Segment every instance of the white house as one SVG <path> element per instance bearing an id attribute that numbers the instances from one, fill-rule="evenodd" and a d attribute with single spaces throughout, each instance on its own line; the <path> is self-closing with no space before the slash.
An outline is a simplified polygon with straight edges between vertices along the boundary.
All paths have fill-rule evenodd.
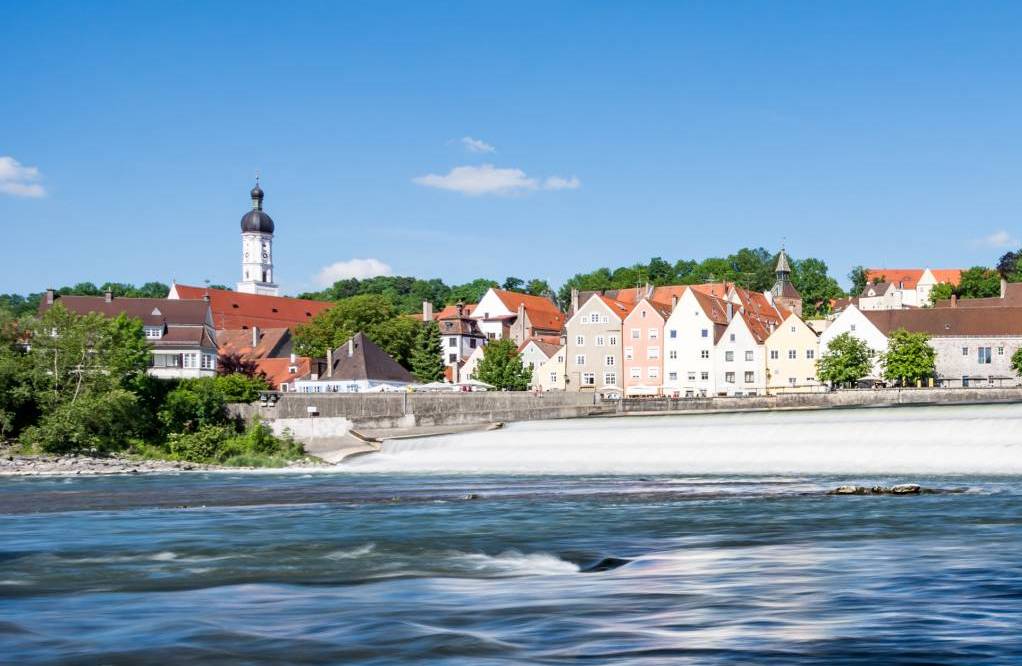
<path id="1" fill-rule="evenodd" d="M 565 391 L 566 346 L 561 346 L 546 362 L 536 368 L 533 373 L 533 388 L 544 391 L 558 390 Z"/>
<path id="2" fill-rule="evenodd" d="M 766 392 L 765 364 L 766 354 L 764 343 L 772 331 L 765 328 L 763 324 L 743 311 L 738 311 L 731 320 L 717 344 L 714 359 L 716 394 L 729 396 L 760 395 Z"/>
<path id="3" fill-rule="evenodd" d="M 820 334 L 819 345 L 819 353 L 821 357 L 829 351 L 830 343 L 839 335 L 847 333 L 865 342 L 874 353 L 874 368 L 871 377 L 878 378 L 882 375 L 879 355 L 885 352 L 888 346 L 888 338 L 867 316 L 854 305 L 850 305 Z"/>
<path id="4" fill-rule="evenodd" d="M 554 302 L 544 297 L 490 288 L 472 311 L 471 317 L 477 321 L 479 328 L 488 339 L 511 338 L 517 346 L 534 337 L 541 336 L 561 336 L 566 318 Z"/>
<path id="5" fill-rule="evenodd" d="M 715 345 L 728 326 L 729 312 L 734 310 L 732 304 L 689 287 L 678 299 L 664 326 L 664 375 L 663 390 L 666 395 L 680 397 L 712 396 L 716 394 L 717 388 L 714 360 Z"/>
<path id="6" fill-rule="evenodd" d="M 360 332 L 347 341 L 345 345 L 333 350 L 328 349 L 324 371 L 315 378 L 297 379 L 293 382 L 295 391 L 309 393 L 354 393 L 404 389 L 415 382 L 414 377 L 385 352 Z"/>
<path id="7" fill-rule="evenodd" d="M 524 367 L 529 368 L 532 372 L 533 380 L 531 384 L 533 387 L 537 385 L 537 377 L 539 369 L 547 363 L 562 347 L 559 345 L 537 339 L 531 339 L 519 346 L 518 350 Z"/>

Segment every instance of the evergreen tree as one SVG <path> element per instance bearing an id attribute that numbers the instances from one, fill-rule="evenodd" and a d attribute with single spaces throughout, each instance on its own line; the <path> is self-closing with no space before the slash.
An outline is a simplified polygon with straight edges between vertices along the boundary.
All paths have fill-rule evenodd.
<path id="1" fill-rule="evenodd" d="M 484 348 L 483 358 L 475 370 L 474 378 L 491 385 L 498 389 L 520 391 L 527 390 L 532 378 L 532 369 L 524 367 L 516 346 L 512 340 L 506 338 L 489 342 Z"/>
<path id="2" fill-rule="evenodd" d="M 414 374 L 419 381 L 425 383 L 442 381 L 444 377 L 444 369 L 442 341 L 438 325 L 435 321 L 431 321 L 421 327 L 416 337 L 414 349 L 411 354 L 411 367 Z"/>
<path id="3" fill-rule="evenodd" d="M 855 382 L 869 375 L 872 369 L 872 352 L 866 343 L 848 333 L 842 333 L 832 340 L 827 351 L 817 362 L 817 374 L 820 381 L 827 382 L 833 385 L 847 385 Z"/>
<path id="4" fill-rule="evenodd" d="M 929 336 L 924 333 L 911 333 L 904 329 L 898 329 L 889 336 L 888 350 L 883 356 L 882 361 L 884 368 L 884 378 L 891 381 L 898 381 L 903 385 L 910 385 L 934 375 L 936 352 L 929 343 Z"/>

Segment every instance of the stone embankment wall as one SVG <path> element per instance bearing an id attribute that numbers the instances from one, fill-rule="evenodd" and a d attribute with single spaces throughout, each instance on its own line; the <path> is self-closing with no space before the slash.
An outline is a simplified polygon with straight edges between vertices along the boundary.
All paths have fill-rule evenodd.
<path id="1" fill-rule="evenodd" d="M 916 389 L 845 390 L 826 393 L 793 393 L 768 396 L 697 398 L 672 399 L 668 398 L 636 399 L 621 400 L 618 406 L 618 413 L 626 414 L 649 413 L 675 413 L 788 409 L 818 409 L 852 407 L 869 407 L 909 405 L 974 404 L 1004 402 L 1022 402 L 1022 388 L 928 388 Z"/>

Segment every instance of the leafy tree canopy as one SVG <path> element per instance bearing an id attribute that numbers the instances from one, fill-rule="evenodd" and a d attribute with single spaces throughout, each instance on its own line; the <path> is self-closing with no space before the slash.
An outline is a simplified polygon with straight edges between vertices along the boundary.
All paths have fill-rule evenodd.
<path id="1" fill-rule="evenodd" d="M 328 348 L 338 348 L 358 332 L 362 332 L 405 367 L 410 367 L 411 355 L 415 338 L 421 323 L 410 317 L 399 315 L 391 300 L 382 295 L 362 294 L 338 301 L 336 305 L 320 313 L 307 324 L 298 327 L 295 333 L 295 349 L 297 354 L 309 356 L 324 356 Z"/>
<path id="2" fill-rule="evenodd" d="M 829 276 L 827 264 L 821 260 L 812 258 L 796 261 L 792 265 L 792 283 L 800 293 L 803 300 L 803 317 L 809 317 L 826 315 L 830 310 L 830 300 L 845 295 L 835 279 Z"/>
<path id="3" fill-rule="evenodd" d="M 863 266 L 859 265 L 852 268 L 848 275 L 848 278 L 852 285 L 849 294 L 852 296 L 859 296 L 865 289 L 868 283 L 866 270 Z"/>
<path id="4" fill-rule="evenodd" d="M 817 362 L 817 375 L 820 380 L 838 386 L 851 384 L 869 375 L 872 370 L 872 351 L 865 342 L 853 336 L 849 333 L 842 333 L 832 340 L 827 350 Z"/>
<path id="5" fill-rule="evenodd" d="M 903 385 L 910 385 L 935 375 L 935 368 L 936 352 L 929 343 L 929 336 L 924 333 L 913 333 L 903 329 L 895 330 L 889 337 L 887 352 L 882 356 L 883 373 L 885 380 L 898 381 Z"/>
<path id="6" fill-rule="evenodd" d="M 979 298 L 994 297 L 1000 295 L 1000 274 L 995 270 L 980 266 L 975 266 L 963 272 L 957 291 L 958 295 L 963 298 Z"/>
<path id="7" fill-rule="evenodd" d="M 483 356 L 474 373 L 474 378 L 491 385 L 498 389 L 504 390 L 521 391 L 528 389 L 532 376 L 532 370 L 524 366 L 515 344 L 511 339 L 503 338 L 488 343 L 483 349 Z"/>
<path id="8" fill-rule="evenodd" d="M 418 381 L 425 383 L 440 381 L 444 379 L 444 364 L 442 340 L 438 325 L 434 320 L 420 327 L 415 340 L 415 345 L 411 355 L 411 368 Z"/>
<path id="9" fill-rule="evenodd" d="M 955 287 L 950 283 L 937 283 L 931 291 L 930 300 L 931 305 L 936 303 L 937 301 L 950 299 L 955 293 Z"/>

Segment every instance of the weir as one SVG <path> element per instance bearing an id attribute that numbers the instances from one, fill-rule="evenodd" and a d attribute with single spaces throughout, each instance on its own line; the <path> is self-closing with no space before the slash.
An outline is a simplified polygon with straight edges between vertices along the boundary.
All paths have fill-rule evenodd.
<path id="1" fill-rule="evenodd" d="M 343 463 L 351 471 L 438 473 L 525 474 L 668 474 L 691 475 L 722 474 L 764 474 L 907 475 L 978 474 L 987 475 L 1022 474 L 1022 404 L 811 411 L 771 412 L 571 420 L 512 424 L 499 431 L 384 442 L 380 453 Z"/>

